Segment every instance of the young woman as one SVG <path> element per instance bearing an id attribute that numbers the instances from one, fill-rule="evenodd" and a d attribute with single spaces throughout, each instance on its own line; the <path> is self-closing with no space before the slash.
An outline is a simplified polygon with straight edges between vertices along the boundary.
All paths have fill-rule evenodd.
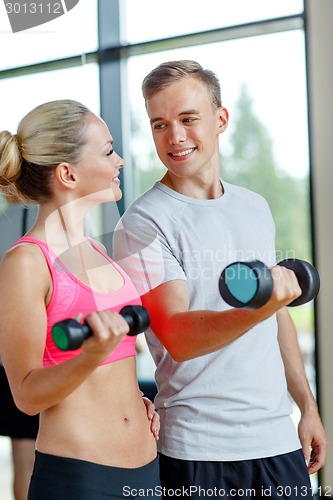
<path id="1" fill-rule="evenodd" d="M 14 193 L 23 202 L 34 202 L 40 205 L 37 221 L 33 228 L 6 253 L 0 265 L 0 352 L 16 405 L 28 415 L 40 414 L 40 425 L 36 445 L 36 459 L 29 491 L 29 500 L 97 500 L 126 496 L 142 495 L 144 489 L 155 492 L 159 482 L 156 449 L 159 420 L 154 415 L 153 407 L 144 401 L 138 387 L 135 364 L 135 337 L 126 336 L 129 326 L 119 312 L 124 305 L 141 303 L 139 295 L 125 273 L 110 260 L 101 244 L 85 237 L 83 227 L 84 216 L 92 206 L 105 202 L 115 202 L 121 198 L 119 174 L 124 162 L 113 149 L 113 140 L 105 123 L 82 104 L 68 99 L 43 104 L 34 109 L 21 120 L 15 136 L 6 131 L 0 133 L 0 185 Z M 88 323 L 94 333 L 78 351 L 60 351 L 54 343 L 51 334 L 53 323 L 68 317 L 75 317 Z"/>

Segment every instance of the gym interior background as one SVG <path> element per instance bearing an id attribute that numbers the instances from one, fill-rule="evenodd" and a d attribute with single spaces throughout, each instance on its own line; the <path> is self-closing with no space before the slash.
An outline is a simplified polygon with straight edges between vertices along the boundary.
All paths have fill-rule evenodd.
<path id="1" fill-rule="evenodd" d="M 173 59 L 194 59 L 216 72 L 221 82 L 223 103 L 230 112 L 230 125 L 221 138 L 221 175 L 226 180 L 244 185 L 262 193 L 270 202 L 277 227 L 277 259 L 296 256 L 314 263 L 321 275 L 321 289 L 316 302 L 292 311 L 298 331 L 308 377 L 319 404 L 322 418 L 329 438 L 333 443 L 333 400 L 331 394 L 333 347 L 331 328 L 332 314 L 330 286 L 333 281 L 333 272 L 330 264 L 333 242 L 331 215 L 333 208 L 331 193 L 333 174 L 331 156 L 333 101 L 333 69 L 331 51 L 333 44 L 333 0 L 241 0 L 207 0 L 203 3 L 191 0 L 172 0 L 162 3 L 151 0 L 81 0 L 77 7 L 60 20 L 62 28 L 57 31 L 57 21 L 26 33 L 6 35 L 1 31 L 0 37 L 11 37 L 9 43 L 2 45 L 0 64 L 0 99 L 1 105 L 0 128 L 15 132 L 19 119 L 34 106 L 48 100 L 70 98 L 81 101 L 106 120 L 115 141 L 115 149 L 126 160 L 122 181 L 124 196 L 117 206 L 107 205 L 93 211 L 97 235 L 112 253 L 111 242 L 113 229 L 123 211 L 131 201 L 162 175 L 163 168 L 155 154 L 140 88 L 143 77 L 160 62 Z M 323 497 L 333 495 L 333 450 L 331 446 L 325 468 L 315 480 Z M 151 381 L 154 366 L 144 347 L 139 359 L 138 375 L 143 383 Z M 295 410 L 295 425 L 299 416 Z"/>

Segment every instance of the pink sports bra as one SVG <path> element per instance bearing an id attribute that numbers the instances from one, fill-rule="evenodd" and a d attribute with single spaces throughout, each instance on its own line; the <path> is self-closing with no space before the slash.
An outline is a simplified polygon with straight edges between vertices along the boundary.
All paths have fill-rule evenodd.
<path id="1" fill-rule="evenodd" d="M 43 253 L 48 265 L 52 279 L 53 287 L 52 295 L 46 310 L 47 314 L 47 327 L 45 347 L 43 358 L 43 366 L 57 365 L 80 354 L 81 349 L 70 351 L 62 351 L 54 343 L 51 332 L 53 324 L 67 318 L 75 318 L 80 312 L 84 317 L 90 313 L 101 310 L 108 310 L 118 312 L 124 305 L 141 305 L 141 300 L 136 289 L 126 273 L 101 250 L 93 241 L 89 240 L 93 248 L 104 256 L 117 270 L 123 277 L 124 282 L 122 288 L 110 293 L 103 293 L 95 291 L 79 280 L 70 272 L 47 244 L 40 240 L 30 237 L 23 237 L 14 244 L 27 243 L 36 244 Z M 137 355 L 135 346 L 136 336 L 126 336 L 102 364 L 107 364 L 128 357 Z"/>

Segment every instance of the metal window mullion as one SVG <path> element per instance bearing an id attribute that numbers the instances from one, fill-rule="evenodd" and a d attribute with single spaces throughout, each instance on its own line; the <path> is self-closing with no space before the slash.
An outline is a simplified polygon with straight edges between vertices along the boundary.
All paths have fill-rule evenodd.
<path id="1" fill-rule="evenodd" d="M 114 142 L 114 147 L 119 155 L 123 157 L 123 123 L 121 77 L 122 69 L 119 54 L 119 50 L 116 50 L 114 56 L 110 59 L 103 57 L 104 51 L 110 47 L 119 47 L 120 43 L 120 0 L 98 0 L 98 55 L 100 82 L 100 114 L 108 126 L 112 135 Z M 124 212 L 124 198 L 116 204 L 112 203 L 102 204 L 103 243 L 111 253 L 112 243 L 112 236 L 116 222 L 118 222 L 120 214 Z M 121 170 L 120 180 L 122 181 L 122 189 L 124 193 L 123 174 Z"/>

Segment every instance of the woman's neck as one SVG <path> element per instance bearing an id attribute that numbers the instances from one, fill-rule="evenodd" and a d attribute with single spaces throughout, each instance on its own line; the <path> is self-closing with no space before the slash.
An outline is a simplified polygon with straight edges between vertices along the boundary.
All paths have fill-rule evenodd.
<path id="1" fill-rule="evenodd" d="M 81 243 L 85 240 L 84 231 L 84 219 L 85 213 L 77 207 L 67 205 L 59 207 L 49 204 L 40 206 L 39 212 L 36 223 L 29 234 L 42 240 L 52 247 L 55 251 L 60 252 Z"/>

